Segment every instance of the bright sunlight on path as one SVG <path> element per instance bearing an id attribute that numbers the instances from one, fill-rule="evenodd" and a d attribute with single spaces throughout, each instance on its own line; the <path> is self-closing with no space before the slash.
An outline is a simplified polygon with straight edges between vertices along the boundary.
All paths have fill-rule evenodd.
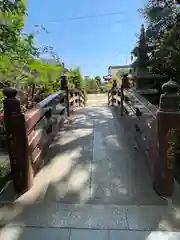
<path id="1" fill-rule="evenodd" d="M 151 240 L 158 239 L 180 239 L 180 235 L 176 232 L 172 233 L 169 231 L 179 231 L 180 226 L 178 218 L 178 209 L 167 206 L 167 202 L 156 195 L 152 188 L 151 178 L 146 165 L 147 160 L 143 158 L 126 124 L 125 118 L 121 117 L 114 109 L 107 106 L 107 94 L 89 95 L 87 106 L 75 112 L 59 133 L 50 148 L 48 156 L 49 161 L 47 163 L 35 179 L 34 187 L 28 192 L 19 198 L 14 195 L 11 187 L 7 188 L 0 200 L 7 203 L 2 204 L 0 212 L 0 223 L 2 227 L 0 234 L 0 239 L 18 240 L 21 239 L 55 239 L 72 240 L 81 238 L 86 239 L 110 240 L 123 239 Z M 165 230 L 170 232 L 159 232 Z"/>

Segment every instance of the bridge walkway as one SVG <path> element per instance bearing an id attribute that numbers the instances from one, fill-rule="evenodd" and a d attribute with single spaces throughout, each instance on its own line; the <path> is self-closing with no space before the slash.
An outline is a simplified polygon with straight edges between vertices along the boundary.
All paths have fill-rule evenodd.
<path id="1" fill-rule="evenodd" d="M 13 188 L 10 184 L 1 196 L 0 223 L 2 227 L 0 233 L 0 239 L 11 239 L 15 240 L 24 239 L 65 239 L 71 240 L 83 238 L 86 239 L 106 239 L 110 240 L 121 239 L 172 239 L 169 237 L 178 237 L 173 239 L 179 239 L 180 222 L 178 218 L 179 209 L 172 205 L 168 205 L 168 201 L 162 199 L 153 192 L 151 178 L 146 162 L 130 132 L 125 117 L 121 117 L 116 109 L 107 107 L 107 95 L 89 95 L 87 106 L 76 111 L 57 134 L 56 138 L 50 147 L 47 159 L 47 163 L 36 177 L 33 188 L 28 192 L 20 197 L 16 196 L 13 192 Z M 165 230 L 169 232 L 161 232 Z"/>

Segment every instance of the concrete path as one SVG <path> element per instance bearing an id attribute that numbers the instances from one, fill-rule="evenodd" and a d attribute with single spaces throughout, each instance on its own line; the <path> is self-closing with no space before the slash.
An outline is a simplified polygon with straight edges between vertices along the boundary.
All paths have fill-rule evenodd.
<path id="1" fill-rule="evenodd" d="M 19 198 L 13 194 L 13 189 L 10 185 L 1 197 L 0 201 L 7 203 L 1 204 L 0 215 L 0 222 L 2 229 L 0 232 L 0 239 L 18 240 L 21 239 L 71 239 L 73 240 L 82 238 L 85 239 L 111 240 L 120 239 L 146 239 L 150 240 L 159 239 L 180 239 L 179 228 L 180 230 L 180 211 L 177 207 L 167 206 L 167 202 L 158 197 L 152 189 L 151 178 L 146 165 L 147 160 L 143 158 L 123 118 L 118 116 L 118 112 L 108 107 L 106 95 L 89 95 L 88 106 L 77 111 L 65 125 L 63 129 L 58 133 L 54 143 L 50 146 L 47 165 L 40 171 L 35 180 L 34 187 L 28 192 Z M 160 232 L 165 230 L 169 232 Z"/>

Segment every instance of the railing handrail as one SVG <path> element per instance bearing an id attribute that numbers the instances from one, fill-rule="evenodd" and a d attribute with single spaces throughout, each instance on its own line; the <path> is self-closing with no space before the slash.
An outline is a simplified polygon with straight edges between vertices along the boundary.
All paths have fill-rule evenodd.
<path id="1" fill-rule="evenodd" d="M 58 91 L 50 95 L 44 99 L 40 102 L 35 105 L 32 109 L 28 110 L 25 114 L 27 129 L 28 132 L 39 122 L 42 117 L 46 114 L 47 110 L 43 110 L 46 105 L 47 105 L 59 96 L 65 94 L 65 92 L 61 90 Z M 65 109 L 65 106 L 64 107 Z"/>
<path id="2" fill-rule="evenodd" d="M 48 104 L 58 96 L 62 94 L 62 95 L 65 94 L 65 91 L 61 90 L 58 91 L 50 95 L 38 103 L 37 103 L 35 107 L 41 107 L 41 108 L 46 106 Z"/>
<path id="3" fill-rule="evenodd" d="M 156 118 L 156 114 L 158 109 L 157 108 L 157 107 L 152 104 L 148 101 L 142 96 L 141 96 L 133 90 L 131 89 L 127 89 L 129 90 L 124 89 L 124 95 L 126 96 L 131 100 L 130 96 L 127 96 L 129 94 L 127 94 L 128 92 L 133 94 L 134 98 L 135 101 L 139 101 L 137 102 L 144 106 L 145 107 L 149 113 L 154 117 L 152 118 Z M 149 107 L 150 105 L 150 109 Z"/>
<path id="4" fill-rule="evenodd" d="M 125 90 L 120 92 L 119 89 L 111 89 L 108 93 L 108 104 L 114 106 L 123 106 L 123 108 L 119 108 L 122 114 L 120 115 L 125 117 L 131 129 L 139 148 L 142 152 L 143 156 L 148 157 L 150 170 L 153 178 L 153 188 L 158 195 L 162 197 L 169 197 L 173 195 L 174 179 L 179 180 L 180 172 L 177 165 L 178 160 L 179 138 L 180 118 L 179 103 L 180 99 L 179 92 L 179 85 L 171 80 L 162 85 L 161 91 L 165 93 L 160 95 L 159 107 L 154 105 L 143 96 L 142 91 L 137 91 L 133 88 L 129 89 L 123 88 L 120 90 Z"/>
<path id="5" fill-rule="evenodd" d="M 69 91 L 67 85 L 67 78 L 65 80 L 63 89 L 51 94 L 44 99 L 29 110 L 25 112 L 21 110 L 21 103 L 17 96 L 18 91 L 13 88 L 8 88 L 4 91 L 5 97 L 3 102 L 4 106 L 4 117 L 8 144 L 8 148 L 12 169 L 12 177 L 16 193 L 23 193 L 32 187 L 35 174 L 44 166 L 44 154 L 46 154 L 49 147 L 60 128 L 62 127 L 66 119 L 70 116 L 70 112 L 74 111 L 78 107 L 84 106 L 85 101 L 83 92 L 79 89 L 74 89 L 73 92 L 74 92 L 73 96 L 69 96 Z M 72 97 L 73 101 L 70 101 Z"/>
<path id="6" fill-rule="evenodd" d="M 147 105 L 151 107 L 151 109 L 154 109 L 150 111 L 156 112 L 157 111 L 157 107 L 150 102 L 144 97 L 141 95 L 136 91 L 134 91 L 136 90 L 132 88 L 131 90 L 137 97 L 138 98 L 143 101 L 146 105 L 147 107 Z"/>
<path id="7" fill-rule="evenodd" d="M 137 104 L 139 104 L 144 107 L 143 108 L 147 109 L 147 110 L 153 118 L 156 118 L 156 114 L 158 109 L 155 105 L 151 104 L 149 101 L 139 94 L 133 89 L 125 89 L 124 87 L 123 93 L 124 91 L 124 96 L 126 96 L 130 101 L 131 99 L 132 105 Z M 108 91 L 108 96 L 110 97 L 110 95 L 109 94 L 113 92 L 113 91 L 116 92 L 121 92 L 121 89 L 118 87 L 114 88 L 113 88 Z M 120 98 L 122 97 L 120 96 L 119 96 Z"/>

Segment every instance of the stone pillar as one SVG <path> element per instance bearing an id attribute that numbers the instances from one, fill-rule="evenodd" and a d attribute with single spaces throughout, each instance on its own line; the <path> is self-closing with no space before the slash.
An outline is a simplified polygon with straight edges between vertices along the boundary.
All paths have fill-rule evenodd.
<path id="1" fill-rule="evenodd" d="M 176 157 L 178 137 L 180 133 L 180 105 L 179 107 L 180 100 L 180 96 L 178 93 L 179 89 L 179 85 L 173 81 L 169 81 L 162 86 L 162 91 L 165 93 L 161 95 L 160 100 L 159 108 L 157 112 L 157 159 L 155 159 L 154 176 L 153 187 L 157 194 L 163 197 L 167 197 L 172 196 L 174 183 L 174 173 L 176 161 Z"/>
<path id="2" fill-rule="evenodd" d="M 33 183 L 33 172 L 31 162 L 32 159 L 30 158 L 29 153 L 28 139 L 27 135 L 25 117 L 23 112 L 22 114 L 21 108 L 20 101 L 16 98 L 17 90 L 13 88 L 6 88 L 3 92 L 6 97 L 3 102 L 4 108 L 4 119 L 7 136 L 7 142 L 9 155 L 11 166 L 11 171 L 14 187 L 16 192 L 20 194 L 24 193 L 32 187 Z"/>

